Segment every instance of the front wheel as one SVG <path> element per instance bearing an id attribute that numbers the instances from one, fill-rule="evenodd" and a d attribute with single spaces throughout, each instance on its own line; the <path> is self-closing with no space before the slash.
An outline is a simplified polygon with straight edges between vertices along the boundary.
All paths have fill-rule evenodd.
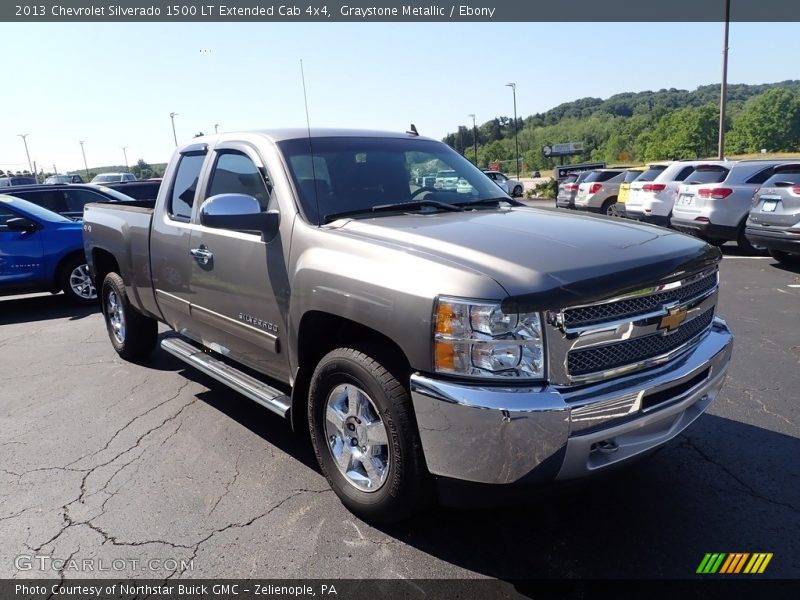
<path id="1" fill-rule="evenodd" d="M 368 354 L 353 348 L 339 348 L 327 354 L 317 365 L 310 385 L 308 414 L 310 434 L 319 465 L 330 486 L 348 509 L 363 520 L 378 523 L 395 522 L 406 518 L 422 506 L 426 497 L 427 473 L 414 420 L 410 397 L 406 388 L 386 366 Z"/>
<path id="2" fill-rule="evenodd" d="M 157 321 L 139 313 L 131 306 L 126 294 L 123 280 L 121 276 L 114 272 L 107 274 L 103 282 L 101 295 L 103 313 L 110 340 L 115 350 L 121 358 L 131 361 L 146 358 L 152 352 L 157 340 Z"/>
<path id="3" fill-rule="evenodd" d="M 521 197 L 523 194 L 523 187 L 518 185 L 514 187 L 512 195 L 514 197 Z"/>

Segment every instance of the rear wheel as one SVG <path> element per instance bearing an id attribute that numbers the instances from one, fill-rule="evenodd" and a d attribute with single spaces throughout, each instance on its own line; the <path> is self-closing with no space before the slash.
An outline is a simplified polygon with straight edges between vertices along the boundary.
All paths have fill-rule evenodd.
<path id="1" fill-rule="evenodd" d="M 101 294 L 102 308 L 110 340 L 115 350 L 122 358 L 132 361 L 146 358 L 152 352 L 157 340 L 157 321 L 139 313 L 130 305 L 121 276 L 114 272 L 107 274 L 103 282 Z"/>
<path id="2" fill-rule="evenodd" d="M 426 497 L 427 474 L 407 388 L 383 364 L 365 352 L 352 348 L 339 348 L 327 354 L 316 367 L 310 386 L 308 418 L 311 437 L 318 463 L 330 486 L 348 509 L 366 521 L 381 523 L 398 521 L 409 516 L 423 504 Z"/>
<path id="3" fill-rule="evenodd" d="M 610 216 L 618 216 L 617 206 L 616 208 L 617 201 L 615 196 L 604 201 L 601 207 L 600 212 L 605 215 Z"/>
<path id="4" fill-rule="evenodd" d="M 93 282 L 90 275 L 88 266 L 84 257 L 79 255 L 76 255 L 65 262 L 60 271 L 60 279 L 59 284 L 68 299 L 72 302 L 80 304 L 94 304 L 97 300 L 97 293 Z"/>
<path id="5" fill-rule="evenodd" d="M 789 265 L 796 266 L 800 265 L 800 255 L 796 254 L 792 254 L 787 252 L 775 250 L 769 250 L 769 254 L 776 260 L 780 263 Z"/>
<path id="6" fill-rule="evenodd" d="M 757 255 L 764 255 L 768 252 L 765 247 L 752 244 L 745 236 L 745 230 L 743 225 L 739 232 L 737 240 L 737 245 L 739 249 L 748 254 Z"/>
<path id="7" fill-rule="evenodd" d="M 519 197 L 523 195 L 523 190 L 522 186 L 518 185 L 513 188 L 512 196 L 515 197 Z"/>

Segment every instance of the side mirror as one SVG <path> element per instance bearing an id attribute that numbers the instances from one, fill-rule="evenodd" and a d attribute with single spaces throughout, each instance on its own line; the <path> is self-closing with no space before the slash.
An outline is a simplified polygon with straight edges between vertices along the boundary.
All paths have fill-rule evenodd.
<path id="1" fill-rule="evenodd" d="M 17 217 L 6 220 L 6 225 L 9 230 L 20 231 L 34 231 L 38 229 L 39 225 L 35 222 L 27 218 L 21 217 Z"/>
<path id="2" fill-rule="evenodd" d="M 212 196 L 203 202 L 200 209 L 200 223 L 206 227 L 227 229 L 246 232 L 256 232 L 261 233 L 264 242 L 269 242 L 277 235 L 279 223 L 279 213 L 275 211 L 262 212 L 259 202 L 254 197 L 244 194 L 231 193 Z"/>

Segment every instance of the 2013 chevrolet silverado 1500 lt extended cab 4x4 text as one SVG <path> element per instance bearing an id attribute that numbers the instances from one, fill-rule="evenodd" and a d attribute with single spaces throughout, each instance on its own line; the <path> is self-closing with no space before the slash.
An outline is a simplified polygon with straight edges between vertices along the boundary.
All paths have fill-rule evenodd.
<path id="1" fill-rule="evenodd" d="M 732 335 L 716 314 L 719 250 L 682 234 L 638 223 L 529 208 L 508 197 L 478 169 L 443 143 L 414 134 L 306 129 L 229 133 L 199 138 L 177 149 L 168 167 L 154 208 L 88 204 L 84 217 L 85 251 L 100 294 L 108 332 L 114 348 L 124 359 L 143 359 L 156 345 L 158 320 L 176 332 L 160 341 L 163 349 L 309 431 L 322 473 L 347 507 L 365 520 L 390 521 L 406 517 L 437 491 L 471 488 L 501 492 L 603 472 L 659 447 L 692 423 L 718 395 L 731 355 Z M 412 173 L 451 170 L 470 185 L 455 191 L 419 186 Z"/>

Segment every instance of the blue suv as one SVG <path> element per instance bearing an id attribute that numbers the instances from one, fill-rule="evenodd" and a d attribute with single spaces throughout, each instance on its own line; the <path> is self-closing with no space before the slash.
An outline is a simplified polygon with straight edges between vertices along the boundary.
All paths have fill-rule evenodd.
<path id="1" fill-rule="evenodd" d="M 97 302 L 97 294 L 89 274 L 83 249 L 82 224 L 22 199 L 0 195 L 0 296 L 37 292 L 64 292 L 68 299 L 76 303 L 90 304 Z"/>

